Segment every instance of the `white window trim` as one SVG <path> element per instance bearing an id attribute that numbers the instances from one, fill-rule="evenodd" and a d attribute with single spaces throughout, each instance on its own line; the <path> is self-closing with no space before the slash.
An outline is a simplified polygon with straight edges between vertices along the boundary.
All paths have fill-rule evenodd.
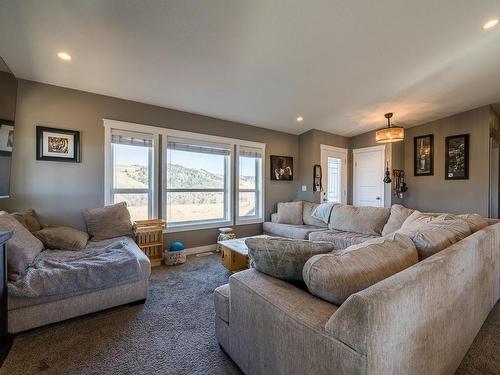
<path id="1" fill-rule="evenodd" d="M 235 164 L 235 184 L 234 182 L 235 190 L 235 219 L 236 225 L 240 225 L 260 223 L 264 222 L 265 212 L 264 213 L 265 191 L 265 148 L 265 144 L 262 144 L 261 147 L 254 147 L 262 150 L 262 159 L 260 175 L 259 177 L 261 181 L 261 198 L 259 203 L 259 207 L 260 217 L 240 217 L 239 212 L 239 195 L 240 191 L 239 186 L 239 151 L 241 144 L 236 146 L 235 159 L 234 166 Z"/>
<path id="2" fill-rule="evenodd" d="M 111 138 L 113 130 L 126 131 L 132 133 L 145 134 L 149 134 L 153 136 L 153 150 L 151 170 L 152 177 L 151 196 L 152 216 L 153 218 L 158 216 L 158 171 L 158 164 L 157 166 L 159 147 L 159 134 L 142 127 L 142 125 L 134 124 L 139 126 L 137 128 L 131 127 L 118 127 L 116 123 L 122 123 L 111 120 L 104 119 L 105 136 L 104 137 L 104 155 L 105 159 L 104 172 L 104 205 L 110 205 L 114 204 L 112 193 L 113 187 L 112 147 Z"/>
<path id="3" fill-rule="evenodd" d="M 110 193 L 112 185 L 111 144 L 111 130 L 115 129 L 139 133 L 145 133 L 154 135 L 153 180 L 153 216 L 166 219 L 166 150 L 169 138 L 184 138 L 207 143 L 226 144 L 231 145 L 230 180 L 230 201 L 232 205 L 230 212 L 230 220 L 213 222 L 197 222 L 196 224 L 167 226 L 165 232 L 169 233 L 214 228 L 224 226 L 241 225 L 264 222 L 265 213 L 265 176 L 266 144 L 258 142 L 177 130 L 110 119 L 103 119 L 103 124 L 105 131 L 104 151 L 105 155 L 104 198 L 105 204 L 112 204 Z M 246 146 L 261 149 L 263 154 L 262 163 L 262 185 L 261 218 L 251 219 L 238 219 L 238 207 L 235 197 L 238 191 L 236 184 L 237 160 L 236 146 Z M 158 177 L 160 153 L 161 152 L 161 184 Z M 162 205 L 160 210 L 158 199 L 158 189 L 160 189 Z M 158 145 L 161 137 L 161 150 Z"/>

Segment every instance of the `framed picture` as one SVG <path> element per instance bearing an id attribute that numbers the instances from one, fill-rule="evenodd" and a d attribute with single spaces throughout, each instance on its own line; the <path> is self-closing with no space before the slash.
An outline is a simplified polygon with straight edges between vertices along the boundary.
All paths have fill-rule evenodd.
<path id="1" fill-rule="evenodd" d="M 13 146 L 14 138 L 14 122 L 9 120 L 0 120 L 0 154 L 5 156 L 11 155 Z"/>
<path id="2" fill-rule="evenodd" d="M 271 180 L 288 181 L 293 180 L 293 157 L 281 156 L 271 155 Z"/>
<path id="3" fill-rule="evenodd" d="M 37 134 L 36 159 L 39 160 L 49 161 L 80 162 L 80 132 L 78 131 L 58 129 L 39 126 L 36 127 Z"/>
<path id="4" fill-rule="evenodd" d="M 450 180 L 454 180 L 469 179 L 469 134 L 462 134 L 464 135 L 450 136 L 446 137 L 445 142 L 445 179 Z"/>
<path id="5" fill-rule="evenodd" d="M 432 176 L 434 171 L 434 158 L 433 135 L 433 134 L 416 137 L 414 137 L 414 176 Z"/>

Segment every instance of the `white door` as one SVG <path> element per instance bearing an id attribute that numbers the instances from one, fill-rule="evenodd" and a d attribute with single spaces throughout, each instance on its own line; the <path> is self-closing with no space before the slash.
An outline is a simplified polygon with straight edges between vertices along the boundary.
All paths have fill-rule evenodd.
<path id="1" fill-rule="evenodd" d="M 347 149 L 324 145 L 321 145 L 321 147 L 322 185 L 323 183 L 322 200 L 324 202 L 334 202 L 347 203 Z"/>
<path id="2" fill-rule="evenodd" d="M 377 146 L 358 149 L 353 150 L 354 175 L 353 176 L 353 204 L 356 206 L 367 206 L 384 207 L 384 184 L 383 180 L 384 176 L 385 152 L 385 145 Z"/>

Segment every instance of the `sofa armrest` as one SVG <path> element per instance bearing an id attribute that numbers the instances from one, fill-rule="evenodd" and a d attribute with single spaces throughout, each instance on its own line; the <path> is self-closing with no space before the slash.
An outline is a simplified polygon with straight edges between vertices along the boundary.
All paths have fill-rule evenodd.
<path id="1" fill-rule="evenodd" d="M 229 279 L 230 293 L 230 355 L 244 373 L 276 374 L 307 373 L 321 374 L 344 373 L 359 373 L 365 366 L 364 357 L 325 332 L 325 324 L 338 307 L 320 299 L 288 283 L 261 273 L 253 269 L 233 274 Z"/>
<path id="2" fill-rule="evenodd" d="M 333 315 L 326 325 L 326 331 L 367 358 L 367 374 L 391 373 L 412 374 L 433 374 L 454 373 L 490 311 L 500 296 L 500 223 L 485 228 L 421 262 L 350 297 Z"/>

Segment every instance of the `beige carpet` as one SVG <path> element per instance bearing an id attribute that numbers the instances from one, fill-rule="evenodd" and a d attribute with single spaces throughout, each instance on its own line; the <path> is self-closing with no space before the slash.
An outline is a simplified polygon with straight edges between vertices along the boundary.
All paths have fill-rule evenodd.
<path id="1" fill-rule="evenodd" d="M 227 282 L 229 274 L 221 265 L 217 255 L 202 257 L 190 257 L 185 265 L 168 268 L 162 267 L 154 269 L 151 279 L 150 295 L 145 305 L 121 307 L 41 328 L 16 336 L 14 345 L 0 373 L 5 374 L 205 374 L 240 374 L 238 369 L 219 347 L 214 336 L 214 315 L 212 293 L 216 287 Z M 458 374 L 500 374 L 500 309 L 497 303 L 460 367 Z"/>

